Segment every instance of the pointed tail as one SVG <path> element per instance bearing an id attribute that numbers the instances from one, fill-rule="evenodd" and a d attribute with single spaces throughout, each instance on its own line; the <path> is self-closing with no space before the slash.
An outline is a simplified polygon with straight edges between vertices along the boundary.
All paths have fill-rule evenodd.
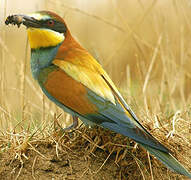
<path id="1" fill-rule="evenodd" d="M 186 176 L 190 178 L 191 178 L 191 173 L 189 173 L 187 169 L 179 162 L 177 161 L 175 157 L 173 157 L 170 153 L 161 151 L 162 150 L 158 150 L 146 145 L 139 142 L 139 144 L 149 151 L 149 152 L 153 155 L 169 168 L 174 171 L 181 174 Z"/>

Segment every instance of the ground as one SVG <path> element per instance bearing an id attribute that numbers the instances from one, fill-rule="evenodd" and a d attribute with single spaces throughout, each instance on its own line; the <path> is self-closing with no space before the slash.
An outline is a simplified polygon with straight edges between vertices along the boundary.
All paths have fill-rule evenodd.
<path id="1" fill-rule="evenodd" d="M 8 146 L 7 142 L 1 139 L 2 142 L 1 149 L 5 148 L 0 155 L 0 165 L 1 163 L 0 172 L 1 180 L 13 179 L 17 179 L 21 180 L 25 179 L 54 180 L 66 179 L 64 180 L 77 179 L 108 180 L 123 179 L 160 179 L 183 179 L 185 178 L 172 172 L 165 167 L 157 160 L 153 156 L 148 156 L 147 152 L 132 141 L 122 136 L 100 128 L 95 128 L 91 129 L 84 127 L 64 134 L 59 131 L 52 132 L 52 134 L 48 137 L 40 137 L 35 136 L 23 139 L 23 140 L 20 146 L 14 147 Z"/>

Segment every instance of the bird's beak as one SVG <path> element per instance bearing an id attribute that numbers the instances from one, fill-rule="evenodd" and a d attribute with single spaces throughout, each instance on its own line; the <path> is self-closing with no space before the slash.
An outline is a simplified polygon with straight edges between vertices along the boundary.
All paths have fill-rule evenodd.
<path id="1" fill-rule="evenodd" d="M 10 15 L 12 16 L 8 16 L 5 22 L 6 25 L 10 24 L 17 25 L 19 28 L 21 24 L 25 25 L 27 28 L 31 27 L 36 28 L 40 28 L 40 24 L 39 20 L 37 20 L 33 17 L 31 17 L 27 15 Z"/>
<path id="2" fill-rule="evenodd" d="M 23 23 L 22 21 L 23 25 L 25 25 L 26 27 L 30 27 L 39 28 L 40 26 L 40 24 L 38 20 L 37 20 L 33 17 L 28 16 L 24 15 L 23 18 Z"/>

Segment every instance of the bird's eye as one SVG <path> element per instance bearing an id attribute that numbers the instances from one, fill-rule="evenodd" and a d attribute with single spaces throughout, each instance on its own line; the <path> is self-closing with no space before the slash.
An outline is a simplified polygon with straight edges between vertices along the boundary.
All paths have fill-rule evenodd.
<path id="1" fill-rule="evenodd" d="M 49 20 L 48 19 L 47 24 L 49 27 L 53 27 L 55 23 L 54 20 Z"/>

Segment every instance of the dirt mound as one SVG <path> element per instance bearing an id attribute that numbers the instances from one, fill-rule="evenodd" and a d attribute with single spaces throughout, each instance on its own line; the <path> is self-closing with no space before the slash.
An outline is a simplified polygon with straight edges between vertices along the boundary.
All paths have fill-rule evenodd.
<path id="1" fill-rule="evenodd" d="M 64 134 L 58 131 L 52 132 L 51 136 L 44 138 L 33 137 L 23 140 L 20 146 L 14 147 L 9 146 L 8 149 L 0 154 L 0 174 L 1 180 L 12 179 L 37 179 L 41 180 L 58 179 L 64 179 L 68 180 L 73 179 L 91 179 L 100 180 L 133 179 L 171 179 L 182 179 L 182 176 L 173 173 L 162 165 L 159 161 L 152 157 L 148 156 L 147 152 L 138 146 L 132 141 L 122 136 L 107 130 L 103 130 L 102 128 L 97 128 L 89 129 L 84 127 L 84 128 L 70 132 Z M 1 140 L 2 144 L 1 148 L 8 146 L 8 142 L 3 141 L 3 137 Z"/>

